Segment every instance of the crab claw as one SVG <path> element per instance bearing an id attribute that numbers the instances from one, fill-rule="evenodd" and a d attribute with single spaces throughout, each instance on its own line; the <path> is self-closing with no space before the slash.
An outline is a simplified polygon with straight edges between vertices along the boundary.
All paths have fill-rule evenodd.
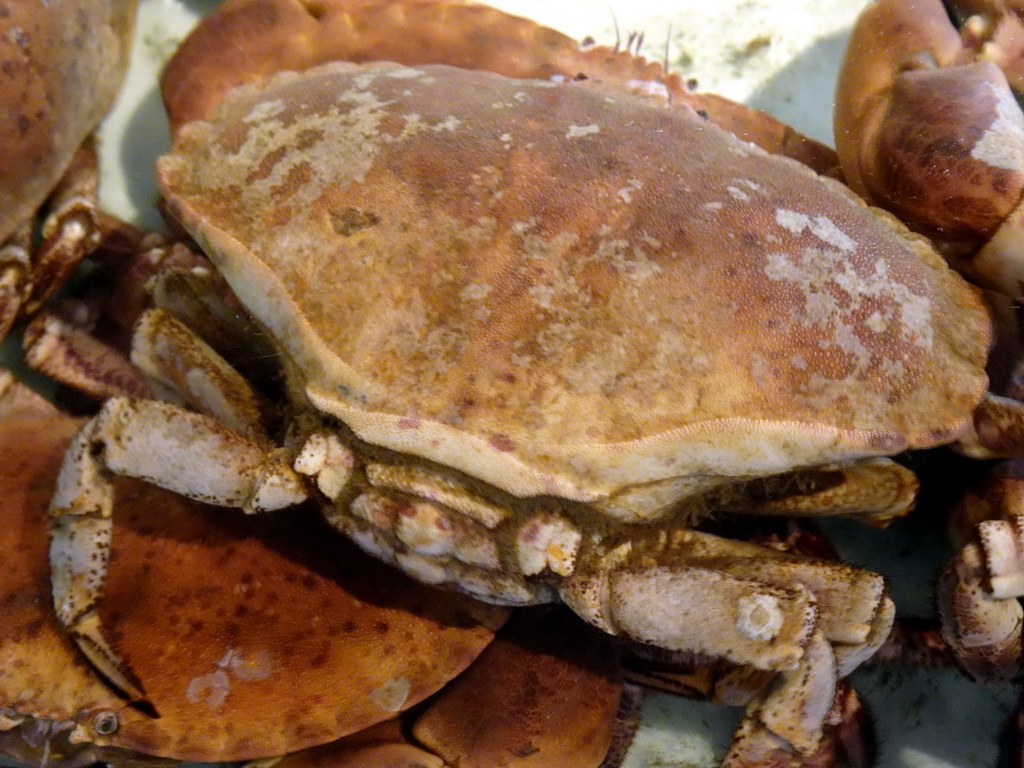
<path id="1" fill-rule="evenodd" d="M 854 28 L 839 79 L 835 111 L 835 139 L 841 165 L 849 185 L 876 204 L 891 210 L 915 229 L 941 242 L 952 265 L 980 284 L 1018 298 L 1024 293 L 1024 257 L 1018 236 L 1024 222 L 1020 196 L 1024 190 L 1024 118 L 1014 96 L 1013 85 L 1021 79 L 1021 47 L 1011 34 L 1022 26 L 1016 12 L 1002 8 L 975 14 L 965 11 L 962 30 L 956 30 L 940 0 L 878 0 L 864 11 Z"/>
<path id="2" fill-rule="evenodd" d="M 959 552 L 945 567 L 939 581 L 938 594 L 944 636 L 960 665 L 978 680 L 1005 680 L 1016 676 L 1022 669 L 1022 628 L 1024 613 L 1019 598 L 1024 597 L 1024 464 L 1017 459 L 1000 465 L 962 499 L 953 512 L 954 537 L 961 545 Z"/>

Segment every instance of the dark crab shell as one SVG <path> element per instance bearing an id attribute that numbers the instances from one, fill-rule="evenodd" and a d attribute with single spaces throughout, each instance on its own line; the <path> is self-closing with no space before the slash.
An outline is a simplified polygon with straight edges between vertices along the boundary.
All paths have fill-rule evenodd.
<path id="1" fill-rule="evenodd" d="M 246 306 L 279 342 L 297 386 L 315 407 L 346 422 L 361 439 L 458 469 L 516 495 L 552 494 L 580 500 L 600 499 L 637 484 L 698 475 L 759 475 L 948 442 L 961 434 L 985 389 L 989 320 L 977 296 L 926 244 L 888 216 L 874 212 L 837 184 L 738 140 L 690 113 L 591 83 L 528 81 L 440 66 L 408 67 L 335 63 L 235 90 L 207 121 L 186 125 L 158 171 L 171 211 L 201 243 Z"/>

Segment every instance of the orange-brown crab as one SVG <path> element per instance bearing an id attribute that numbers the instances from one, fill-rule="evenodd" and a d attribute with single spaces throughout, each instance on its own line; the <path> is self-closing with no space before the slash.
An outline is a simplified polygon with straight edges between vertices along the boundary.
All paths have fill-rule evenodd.
<path id="1" fill-rule="evenodd" d="M 103 471 L 143 476 L 173 489 L 256 511 L 323 494 L 328 517 L 366 548 L 420 576 L 512 604 L 562 598 L 599 627 L 661 645 L 716 654 L 778 675 L 755 702 L 726 765 L 752 765 L 765 750 L 811 754 L 832 704 L 836 678 L 870 655 L 888 632 L 893 612 L 880 578 L 862 571 L 696 533 L 688 526 L 709 511 L 857 515 L 884 520 L 912 504 L 914 480 L 883 456 L 951 441 L 965 434 L 984 391 L 988 319 L 975 294 L 919 239 L 796 163 L 767 155 L 713 127 L 667 85 L 670 78 L 605 51 L 626 70 L 594 64 L 583 80 L 518 80 L 452 67 L 333 64 L 239 88 L 209 119 L 184 126 L 160 173 L 170 209 L 205 248 L 281 354 L 290 411 L 286 430 L 267 434 L 259 396 L 182 325 L 157 312 L 145 316 L 136 337 L 135 358 L 206 415 L 158 404 L 113 399 L 70 451 L 54 506 L 65 539 L 55 546 L 54 568 L 66 571 L 82 554 L 69 540 L 83 515 L 105 515 Z M 71 576 L 55 604 L 73 632 L 88 631 L 98 665 L 131 690 L 128 668 L 93 633 L 100 569 Z M 453 16 L 478 6 L 424 3 L 354 4 L 349 8 L 444 8 Z M 304 9 L 304 23 L 330 17 L 331 4 Z M 588 59 L 573 46 L 570 73 Z M 145 458 L 153 450 L 168 458 L 162 467 Z"/>
<path id="2" fill-rule="evenodd" d="M 117 95 L 127 65 L 137 0 L 68 0 L 44 3 L 3 2 L 0 25 L 0 111 L 4 115 L 0 164 L 0 341 L 19 317 L 33 313 L 57 290 L 77 264 L 98 242 L 102 221 L 95 207 L 97 181 L 96 154 L 91 135 Z"/>
<path id="3" fill-rule="evenodd" d="M 419 586 L 352 549 L 341 557 L 309 515 L 277 524 L 219 516 L 199 504 L 141 483 L 117 484 L 110 573 L 101 617 L 118 647 L 142 678 L 159 718 L 124 701 L 95 675 L 49 609 L 47 505 L 63 452 L 83 420 L 68 417 L 0 372 L 0 503 L 4 571 L 0 586 L 4 615 L 0 637 L 0 752 L 30 763 L 78 765 L 104 759 L 145 761 L 145 755 L 204 762 L 270 757 L 320 744 L 389 718 L 430 695 L 465 668 L 491 640 L 506 611 Z"/>

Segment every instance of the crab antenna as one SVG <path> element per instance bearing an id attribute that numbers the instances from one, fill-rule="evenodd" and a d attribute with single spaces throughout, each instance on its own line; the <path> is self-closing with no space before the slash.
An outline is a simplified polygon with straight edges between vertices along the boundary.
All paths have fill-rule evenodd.
<path id="1" fill-rule="evenodd" d="M 669 22 L 666 29 L 665 46 L 664 50 L 663 69 L 667 76 L 669 72 L 670 52 L 672 31 L 671 22 Z"/>

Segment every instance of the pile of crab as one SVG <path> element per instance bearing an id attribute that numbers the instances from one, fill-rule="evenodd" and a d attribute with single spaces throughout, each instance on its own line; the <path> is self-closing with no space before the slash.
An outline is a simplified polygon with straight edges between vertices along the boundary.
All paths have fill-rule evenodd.
<path id="1" fill-rule="evenodd" d="M 447 0 L 226 0 L 193 31 L 168 64 L 161 83 L 175 144 L 155 168 L 172 239 L 137 232 L 96 210 L 93 131 L 113 99 L 126 64 L 135 0 L 72 0 L 2 15 L 2 70 L 21 74 L 0 87 L 0 102 L 15 118 L 0 167 L 0 336 L 17 329 L 29 364 L 61 383 L 60 410 L 5 374 L 0 379 L 0 512 L 3 516 L 0 645 L 0 752 L 28 765 L 282 759 L 297 766 L 619 766 L 637 713 L 634 681 L 658 681 L 668 660 L 674 687 L 746 708 L 722 767 L 869 765 L 855 737 L 856 696 L 843 680 L 887 643 L 897 612 L 882 576 L 843 563 L 796 521 L 837 514 L 882 527 L 913 509 L 919 481 L 894 455 L 947 445 L 972 458 L 1024 457 L 1024 404 L 1013 310 L 1024 285 L 1017 205 L 1024 185 L 1024 119 L 1014 100 L 1023 19 L 1007 3 L 963 4 L 960 31 L 938 3 L 879 0 L 859 20 L 839 84 L 836 154 L 758 111 L 689 88 L 679 76 L 629 51 L 591 46 L 489 7 Z M 1014 677 L 1021 669 L 1024 520 L 1017 506 L 1022 468 L 1011 462 L 958 508 L 961 548 L 938 582 L 945 642 L 966 670 L 981 679 Z M 91 271 L 62 299 L 53 296 L 84 258 Z"/>

